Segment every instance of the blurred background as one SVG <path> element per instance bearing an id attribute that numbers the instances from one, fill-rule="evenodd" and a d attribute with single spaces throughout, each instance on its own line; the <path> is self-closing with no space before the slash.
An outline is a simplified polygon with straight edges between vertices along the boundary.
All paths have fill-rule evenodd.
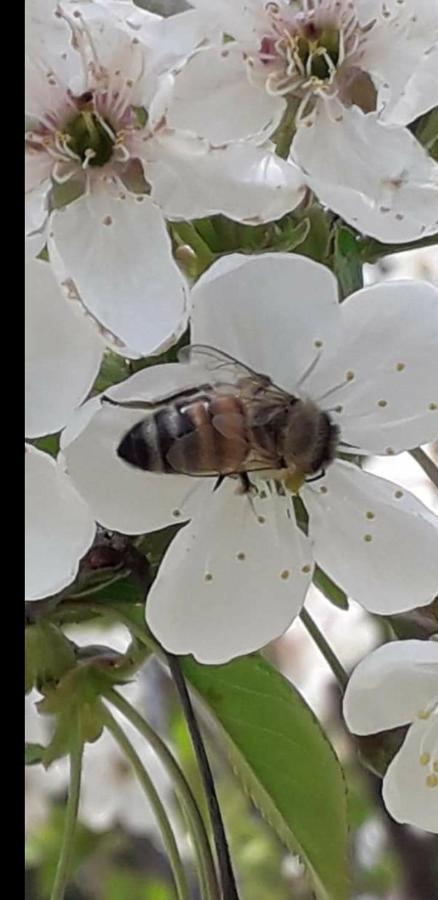
<path id="1" fill-rule="evenodd" d="M 344 766 L 348 785 L 353 877 L 351 900 L 433 900 L 438 897 L 438 838 L 396 824 L 386 814 L 380 799 L 380 781 L 357 763 L 357 753 L 342 724 L 339 692 L 328 666 L 299 620 L 284 636 L 266 649 L 265 654 L 301 692 L 323 724 Z M 171 876 L 154 818 L 133 773 L 110 736 L 106 733 L 95 743 L 86 747 L 78 831 L 74 851 L 74 878 L 65 900 L 174 900 Z M 313 900 L 301 862 L 286 850 L 240 788 L 210 721 L 203 723 L 243 900 Z M 60 760 L 46 771 L 39 765 L 26 768 L 26 900 L 48 900 L 60 847 L 68 776 L 67 760 Z M 157 661 L 148 661 L 135 682 L 121 689 L 174 750 L 197 797 L 203 797 L 188 735 L 169 677 Z M 373 618 L 350 600 L 349 610 L 335 607 L 313 587 L 306 605 L 348 672 L 369 651 L 389 637 L 387 622 Z M 422 278 L 438 284 L 438 258 L 434 248 L 398 254 L 365 269 L 366 283 L 389 278 Z M 366 460 L 365 467 L 407 488 L 438 513 L 438 494 L 418 465 L 407 453 L 391 458 Z M 193 870 L 191 850 L 168 779 L 158 760 L 132 729 L 126 730 L 157 788 L 169 814 L 188 872 Z M 101 644 L 123 652 L 129 641 L 128 631 L 122 626 L 104 629 L 89 625 L 68 627 L 67 634 L 78 644 Z M 34 691 L 26 699 L 26 740 L 47 743 L 51 720 L 38 714 L 35 705 L 39 695 Z M 438 462 L 438 444 L 424 448 Z M 198 898 L 194 877 L 190 897 Z M 168 12 L 177 5 L 169 0 Z"/>

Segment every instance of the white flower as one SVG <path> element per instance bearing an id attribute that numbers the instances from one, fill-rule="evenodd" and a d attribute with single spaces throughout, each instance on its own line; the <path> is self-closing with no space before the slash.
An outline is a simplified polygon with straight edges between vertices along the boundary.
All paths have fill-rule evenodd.
<path id="1" fill-rule="evenodd" d="M 262 142 L 276 130 L 287 110 L 295 111 L 296 132 L 288 158 L 300 167 L 319 199 L 360 231 L 384 241 L 408 241 L 438 230 L 438 166 L 405 126 L 438 103 L 438 6 L 430 0 L 378 0 L 249 0 L 194 0 L 195 7 L 211 14 L 212 21 L 219 21 L 228 41 L 222 45 L 199 49 L 178 75 L 167 115 L 169 125 L 187 127 L 218 144 L 232 139 Z"/>
<path id="2" fill-rule="evenodd" d="M 184 133 L 178 134 L 166 127 L 162 106 L 167 95 L 167 79 L 155 98 L 163 62 L 159 41 L 163 40 L 166 60 L 175 57 L 171 38 L 180 35 L 181 27 L 168 23 L 164 32 L 160 21 L 137 28 L 120 23 L 118 28 L 107 15 L 84 16 L 82 7 L 96 9 L 96 4 L 68 4 L 52 44 L 40 41 L 41 26 L 29 48 L 27 106 L 26 161 L 28 185 L 26 214 L 28 234 L 32 240 L 31 252 L 39 252 L 47 237 L 50 261 L 68 297 L 78 299 L 96 320 L 116 350 L 126 355 L 157 353 L 177 340 L 187 324 L 186 283 L 174 260 L 163 214 L 171 218 L 198 217 L 215 212 L 227 212 L 235 218 L 252 218 L 263 209 L 265 219 L 281 216 L 304 197 L 303 177 L 267 149 L 241 145 L 213 149 L 208 142 Z M 152 41 L 158 42 L 155 50 L 149 48 Z M 106 8 L 98 3 L 97 12 Z"/>
<path id="3" fill-rule="evenodd" d="M 375 733 L 398 726 L 410 725 L 403 743 L 384 775 L 382 795 L 387 809 L 397 821 L 438 833 L 438 642 L 432 641 L 405 640 L 390 643 L 378 648 L 360 662 L 351 676 L 344 699 L 344 714 L 348 727 L 353 733 L 362 735 Z"/>
<path id="4" fill-rule="evenodd" d="M 25 435 L 30 439 L 58 431 L 66 425 L 73 412 L 89 393 L 99 369 L 104 347 L 92 324 L 82 316 L 76 315 L 65 301 L 49 265 L 41 260 L 31 260 L 26 265 L 25 306 L 25 333 L 26 349 L 25 370 L 26 392 Z M 95 533 L 95 524 L 86 503 L 79 495 L 67 475 L 50 455 L 27 443 L 25 449 L 26 515 L 26 576 L 25 595 L 27 600 L 39 599 L 61 590 L 75 578 L 80 560 L 91 544 Z"/>
<path id="5" fill-rule="evenodd" d="M 106 17 L 98 18 L 90 24 L 77 8 L 72 14 L 62 13 L 70 24 L 72 45 L 67 28 L 63 44 L 59 39 L 44 49 L 44 55 L 30 54 L 27 66 L 27 113 L 29 125 L 26 135 L 26 161 L 28 181 L 27 208 L 33 230 L 47 233 L 50 259 L 68 296 L 77 296 L 122 352 L 131 351 L 148 354 L 165 347 L 178 338 L 186 324 L 186 283 L 172 257 L 171 244 L 161 212 L 150 198 L 139 159 L 142 140 L 151 137 L 151 127 L 140 123 L 136 110 L 148 99 L 145 78 L 145 50 L 137 38 L 113 26 Z"/>
<path id="6" fill-rule="evenodd" d="M 229 478 L 213 493 L 215 479 L 143 472 L 124 463 L 115 452 L 126 432 L 145 415 L 140 411 L 94 402 L 85 406 L 78 422 L 65 432 L 63 444 L 68 472 L 103 526 L 134 534 L 191 519 L 170 544 L 148 598 L 147 617 L 150 627 L 169 651 L 194 654 L 201 662 L 221 662 L 264 645 L 284 631 L 301 608 L 311 579 L 314 559 L 353 598 L 372 612 L 388 613 L 410 609 L 431 601 L 438 583 L 437 520 L 415 497 L 343 460 L 336 461 L 319 482 L 301 485 L 300 495 L 310 516 L 308 538 L 296 527 L 292 494 L 279 485 L 283 476 L 252 477 L 258 492 L 251 498 L 237 494 L 234 480 Z M 338 305 L 336 280 L 328 269 L 301 256 L 283 254 L 253 256 L 229 255 L 212 266 L 193 289 L 192 342 L 208 344 L 228 353 L 292 393 L 313 398 L 341 428 L 340 449 L 347 453 L 353 445 L 369 453 L 393 453 L 429 441 L 437 430 L 437 383 L 438 291 L 423 282 L 384 283 L 360 291 Z M 212 371 L 200 365 L 169 364 L 146 369 L 108 392 L 114 400 L 153 400 L 191 386 L 208 383 Z"/>

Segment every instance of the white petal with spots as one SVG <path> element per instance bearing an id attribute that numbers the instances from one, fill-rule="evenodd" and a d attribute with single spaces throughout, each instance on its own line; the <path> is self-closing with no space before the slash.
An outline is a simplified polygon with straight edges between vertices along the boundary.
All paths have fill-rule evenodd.
<path id="1" fill-rule="evenodd" d="M 150 628 L 166 649 L 174 653 L 191 653 L 202 663 L 217 664 L 258 649 L 283 633 L 301 609 L 312 575 L 312 562 L 309 544 L 296 527 L 288 498 L 270 495 L 265 500 L 255 497 L 252 504 L 247 496 L 236 494 L 236 483 L 229 480 L 207 499 L 192 522 L 180 531 L 167 551 L 148 597 L 146 615 Z"/>
<path id="2" fill-rule="evenodd" d="M 405 127 L 383 124 L 376 113 L 363 114 L 358 107 L 344 109 L 341 122 L 332 122 L 323 106 L 319 106 L 313 125 L 300 127 L 292 144 L 291 159 L 299 165 L 320 201 L 336 212 L 359 231 L 385 242 L 407 242 L 438 231 L 438 166 Z"/>
<path id="3" fill-rule="evenodd" d="M 250 257 L 240 254 L 226 256 L 216 263 L 199 279 L 192 292 L 192 342 L 208 344 L 225 351 L 256 371 L 268 374 L 280 386 L 291 390 L 319 353 L 321 346 L 334 341 L 340 316 L 336 280 L 328 269 L 313 261 L 295 254 L 277 253 Z"/>
<path id="4" fill-rule="evenodd" d="M 438 431 L 438 368 L 436 358 L 438 342 L 438 289 L 425 282 L 407 280 L 402 282 L 388 282 L 371 286 L 353 294 L 342 304 L 339 343 L 335 353 L 325 356 L 308 380 L 308 387 L 313 397 L 323 396 L 329 389 L 324 407 L 334 409 L 339 408 L 339 422 L 344 440 L 372 453 L 392 452 L 415 447 L 434 439 Z"/>
<path id="5" fill-rule="evenodd" d="M 164 132 L 157 141 L 144 143 L 143 151 L 150 159 L 145 166 L 152 189 L 151 196 L 169 219 L 191 219 L 222 213 L 237 221 L 244 221 L 254 224 L 279 218 L 297 206 L 303 199 L 305 192 L 304 178 L 298 168 L 282 160 L 269 148 L 256 147 L 248 143 L 238 142 L 217 148 L 210 146 L 207 142 L 186 134 Z"/>
<path id="6" fill-rule="evenodd" d="M 176 78 L 175 87 L 167 113 L 167 120 L 170 127 L 188 130 L 209 140 L 216 145 L 231 141 L 243 140 L 256 137 L 260 142 L 271 135 L 279 123 L 286 107 L 284 98 L 268 94 L 264 89 L 260 89 L 249 82 L 241 48 L 237 45 L 229 43 L 219 48 L 211 47 L 198 51 L 188 62 Z"/>
<path id="7" fill-rule="evenodd" d="M 72 280 L 84 305 L 100 324 L 133 350 L 145 355 L 159 352 L 177 340 L 186 325 L 186 282 L 172 257 L 170 239 L 161 213 L 148 197 L 141 195 L 132 195 L 122 190 L 117 194 L 110 192 L 108 185 L 103 185 L 88 195 L 84 195 L 64 208 L 53 212 L 49 237 L 49 254 L 60 281 Z"/>
<path id="8" fill-rule="evenodd" d="M 389 615 L 432 603 L 438 584 L 438 519 L 412 495 L 399 489 L 396 485 L 371 475 L 348 463 L 336 461 L 329 469 L 324 479 L 312 486 L 304 487 L 302 495 L 309 513 L 309 535 L 313 543 L 315 558 L 328 575 L 354 599 L 371 612 Z"/>
<path id="9" fill-rule="evenodd" d="M 130 534 L 136 534 L 154 530 L 183 521 L 190 516 L 184 503 L 196 502 L 196 496 L 205 480 L 178 475 L 159 475 L 134 468 L 117 456 L 117 447 L 130 428 L 144 417 L 145 411 L 119 408 L 105 403 L 96 411 L 96 401 L 91 401 L 90 417 L 87 423 L 87 406 L 81 411 L 79 425 L 73 421 L 64 435 L 62 447 L 66 468 L 78 490 L 85 496 L 96 520 L 106 527 Z M 176 391 L 199 382 L 200 374 L 184 366 L 168 364 L 145 369 L 107 393 L 116 400 L 156 400 L 164 394 Z"/>

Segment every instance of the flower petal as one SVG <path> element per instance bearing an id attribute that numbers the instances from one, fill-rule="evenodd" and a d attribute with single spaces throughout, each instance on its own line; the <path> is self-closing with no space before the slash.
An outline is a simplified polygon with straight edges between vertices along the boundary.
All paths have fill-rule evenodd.
<path id="1" fill-rule="evenodd" d="M 343 701 L 343 713 L 349 729 L 352 733 L 362 735 L 375 733 L 413 722 L 419 712 L 424 711 L 437 694 L 438 662 L 438 644 L 433 641 L 405 640 L 392 642 L 379 647 L 364 658 L 355 668 L 350 678 Z"/>
<path id="2" fill-rule="evenodd" d="M 78 428 L 74 421 L 63 437 L 62 448 L 67 470 L 77 488 L 86 499 L 97 521 L 106 527 L 128 534 L 139 534 L 183 521 L 190 516 L 185 510 L 184 504 L 198 489 L 201 480 L 189 476 L 151 473 L 134 468 L 117 456 L 116 451 L 121 439 L 134 424 L 144 418 L 144 411 L 119 408 L 105 403 L 94 413 L 96 401 L 92 401 L 80 411 L 81 422 Z M 167 393 L 189 386 L 190 375 L 185 365 L 169 364 L 147 368 L 106 393 L 114 400 L 155 400 Z M 190 373 L 194 383 L 198 383 L 199 375 Z M 87 406 L 91 409 L 87 423 Z"/>
<path id="3" fill-rule="evenodd" d="M 430 722 L 415 722 L 410 728 L 402 746 L 390 764 L 383 779 L 382 796 L 389 813 L 396 821 L 423 829 L 433 833 L 438 833 L 438 784 L 436 780 L 437 770 L 425 763 L 428 746 L 434 753 L 435 766 L 438 766 L 438 715 L 435 714 Z"/>
<path id="4" fill-rule="evenodd" d="M 334 339 L 340 316 L 337 294 L 337 284 L 331 272 L 320 264 L 295 254 L 277 253 L 250 257 L 240 254 L 226 256 L 217 262 L 199 279 L 192 292 L 192 342 L 209 344 L 228 353 L 257 371 L 268 374 L 278 385 L 290 390 L 320 352 L 321 345 Z"/>
<path id="5" fill-rule="evenodd" d="M 192 522 L 179 532 L 167 551 L 148 597 L 146 613 L 148 625 L 166 649 L 174 653 L 192 653 L 201 663 L 218 664 L 260 648 L 283 633 L 300 610 L 311 580 L 312 564 L 310 546 L 288 515 L 290 499 L 273 494 L 264 499 L 236 494 L 235 484 L 225 482 L 218 491 L 211 494 Z"/>
<path id="6" fill-rule="evenodd" d="M 287 104 L 283 98 L 269 94 L 263 88 L 259 89 L 249 82 L 241 48 L 231 42 L 224 46 L 201 49 L 194 54 L 177 76 L 166 116 L 169 127 L 191 131 L 217 145 L 227 142 L 257 137 L 261 142 L 274 132 L 280 121 Z"/>
<path id="7" fill-rule="evenodd" d="M 103 344 L 90 322 L 74 313 L 64 299 L 51 269 L 47 263 L 40 260 L 31 260 L 26 266 L 25 320 L 26 324 L 26 414 L 25 433 L 29 438 L 58 431 L 64 427 L 74 408 L 78 406 L 87 395 L 98 373 L 104 349 Z"/>
<path id="8" fill-rule="evenodd" d="M 383 117 L 386 122 L 394 122 L 400 124 L 408 124 L 437 105 L 438 101 L 438 45 L 435 45 L 428 53 L 423 55 L 422 59 L 416 63 L 410 78 L 400 96 L 395 104 L 391 104 L 384 110 Z"/>
<path id="9" fill-rule="evenodd" d="M 298 168 L 282 160 L 271 150 L 243 143 L 237 143 L 213 149 L 207 142 L 186 134 L 163 132 L 152 148 L 151 142 L 144 145 L 146 153 L 154 152 L 156 159 L 147 165 L 148 178 L 152 187 L 152 198 L 170 219 L 192 219 L 222 213 L 235 220 L 253 224 L 277 219 L 296 207 L 302 201 L 305 191 L 303 176 Z"/>
<path id="10" fill-rule="evenodd" d="M 438 230 L 438 166 L 405 127 L 383 124 L 375 113 L 364 114 L 356 107 L 344 110 L 341 122 L 332 122 L 323 107 L 319 105 L 313 125 L 300 127 L 293 141 L 291 157 L 301 168 L 307 178 L 309 185 L 323 203 L 340 215 L 358 230 L 385 242 L 408 242 Z"/>
<path id="11" fill-rule="evenodd" d="M 379 92 L 379 108 L 384 101 L 383 118 L 386 119 L 387 105 L 391 108 L 401 96 L 414 71 L 421 66 L 424 56 L 438 38 L 438 18 L 436 4 L 426 0 L 415 0 L 415 3 L 400 3 L 390 0 L 389 6 L 383 4 L 376 10 L 377 14 L 374 26 L 366 32 L 361 49 L 361 68 L 370 74 Z"/>
<path id="12" fill-rule="evenodd" d="M 36 600 L 54 594 L 69 585 L 75 579 L 80 560 L 93 542 L 95 531 L 95 525 L 87 505 L 77 493 L 70 480 L 56 463 L 53 458 L 27 444 L 25 456 L 26 494 L 26 567 L 25 600 Z"/>
<path id="13" fill-rule="evenodd" d="M 438 371 L 436 359 L 438 340 L 438 290 L 427 282 L 407 280 L 372 285 L 351 295 L 341 306 L 341 333 L 339 349 L 322 363 L 309 380 L 313 397 L 321 396 L 329 385 L 339 385 L 339 389 L 330 391 L 330 406 L 340 408 L 339 421 L 343 440 L 372 453 L 391 453 L 415 447 L 434 439 L 438 431 Z"/>
<path id="14" fill-rule="evenodd" d="M 355 600 L 371 612 L 388 615 L 426 605 L 434 599 L 438 582 L 438 519 L 412 495 L 398 489 L 396 485 L 365 472 L 350 464 L 337 461 L 329 469 L 320 487 L 304 487 L 303 498 L 310 516 L 309 535 L 313 542 L 315 558 L 328 575 Z"/>
<path id="15" fill-rule="evenodd" d="M 213 26 L 207 17 L 192 9 L 188 9 L 182 12 L 177 13 L 165 18 L 154 16 L 155 21 L 148 23 L 137 32 L 138 36 L 146 45 L 149 51 L 147 62 L 148 67 L 159 73 L 172 70 L 184 60 L 198 46 L 208 38 L 213 39 L 217 36 L 217 28 Z M 136 14 L 146 12 L 135 6 Z"/>
<path id="16" fill-rule="evenodd" d="M 101 188 L 76 200 L 66 207 L 55 211 L 52 216 L 52 227 L 49 237 L 49 255 L 60 280 L 67 283 L 72 279 L 84 305 L 102 325 L 133 350 L 145 355 L 159 352 L 172 344 L 184 330 L 186 322 L 186 283 L 172 257 L 171 245 L 161 213 L 148 197 L 121 192 L 116 196 L 102 185 Z"/>

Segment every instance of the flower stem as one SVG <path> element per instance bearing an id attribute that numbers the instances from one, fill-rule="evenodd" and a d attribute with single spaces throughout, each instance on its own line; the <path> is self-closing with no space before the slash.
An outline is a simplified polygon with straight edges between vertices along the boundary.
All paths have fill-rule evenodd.
<path id="1" fill-rule="evenodd" d="M 284 159 L 288 157 L 292 141 L 295 131 L 296 102 L 289 101 L 280 123 L 272 138 L 276 148 L 276 152 L 278 156 Z"/>
<path id="2" fill-rule="evenodd" d="M 216 849 L 219 872 L 220 872 L 223 897 L 227 900 L 239 900 L 239 897 L 234 876 L 227 839 L 215 787 L 213 776 L 202 737 L 194 711 L 178 657 L 171 654 L 167 654 L 170 669 L 180 700 L 189 730 L 195 754 L 198 762 L 208 806 Z"/>
<path id="3" fill-rule="evenodd" d="M 103 721 L 109 731 L 130 763 L 155 814 L 173 873 L 178 900 L 189 900 L 189 895 L 186 877 L 170 822 L 165 809 L 151 779 L 144 766 L 139 756 L 124 732 L 104 703 L 99 703 Z"/>
<path id="4" fill-rule="evenodd" d="M 128 701 L 111 687 L 104 696 L 119 710 L 144 737 L 157 754 L 167 771 L 174 785 L 176 792 L 186 814 L 187 822 L 191 832 L 195 851 L 197 855 L 203 900 L 221 900 L 221 896 L 214 863 L 208 838 L 202 818 L 190 787 L 183 773 L 166 745 L 146 721 Z"/>
<path id="5" fill-rule="evenodd" d="M 438 469 L 434 462 L 421 448 L 417 448 L 408 452 L 422 469 L 434 485 L 438 488 Z"/>
<path id="6" fill-rule="evenodd" d="M 376 263 L 381 258 L 394 254 L 407 251 L 436 245 L 438 242 L 438 236 L 435 234 L 423 238 L 402 244 L 385 244 L 373 239 L 367 238 L 361 239 L 358 243 L 358 248 L 362 262 L 372 264 Z"/>
<path id="7" fill-rule="evenodd" d="M 344 691 L 348 682 L 348 677 L 347 673 L 323 635 L 316 623 L 304 607 L 299 615 L 308 632 L 314 641 L 330 667 L 342 691 Z"/>
<path id="8" fill-rule="evenodd" d="M 72 745 L 70 749 L 70 779 L 61 849 L 51 894 L 49 900 L 62 900 L 69 878 L 70 874 L 74 840 L 79 804 L 82 766 L 83 750 L 83 744 L 81 736 L 79 710 L 76 715 L 76 728 L 72 730 Z"/>

